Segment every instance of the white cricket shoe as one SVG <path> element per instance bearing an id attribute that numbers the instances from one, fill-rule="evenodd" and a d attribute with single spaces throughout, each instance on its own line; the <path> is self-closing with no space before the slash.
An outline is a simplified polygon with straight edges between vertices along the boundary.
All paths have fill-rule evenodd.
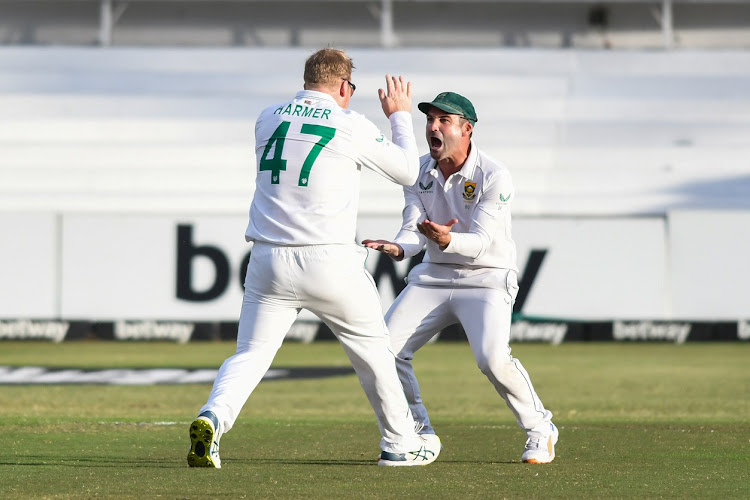
<path id="1" fill-rule="evenodd" d="M 379 466 L 418 466 L 427 465 L 435 461 L 440 453 L 442 446 L 439 437 L 434 434 L 421 434 L 419 437 L 421 442 L 421 446 L 419 450 L 402 453 L 394 453 L 382 451 L 378 463 Z"/>
<path id="2" fill-rule="evenodd" d="M 207 411 L 198 416 L 190 425 L 189 434 L 191 444 L 189 452 L 187 456 L 187 462 L 190 467 L 200 467 L 221 468 L 221 462 L 219 454 L 219 443 L 222 433 L 221 424 L 216 416 L 213 412 Z"/>
<path id="3" fill-rule="evenodd" d="M 547 422 L 550 428 L 543 431 L 532 430 L 528 433 L 528 437 L 522 459 L 523 463 L 540 464 L 544 464 L 552 462 L 555 457 L 555 446 L 559 437 L 559 432 L 555 425 L 551 422 Z"/>

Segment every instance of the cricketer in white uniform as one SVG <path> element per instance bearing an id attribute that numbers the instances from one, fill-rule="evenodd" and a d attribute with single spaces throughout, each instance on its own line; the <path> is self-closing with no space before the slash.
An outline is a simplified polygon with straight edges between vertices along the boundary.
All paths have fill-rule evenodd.
<path id="1" fill-rule="evenodd" d="M 385 253 L 398 260 L 416 255 L 426 246 L 426 253 L 422 262 L 410 271 L 406 288 L 399 294 L 387 313 L 386 319 L 397 360 L 399 375 L 415 419 L 424 426 L 421 433 L 434 432 L 424 405 L 411 361 L 416 351 L 447 326 L 458 323 L 463 327 L 478 365 L 514 414 L 518 423 L 528 434 L 522 461 L 530 463 L 547 463 L 553 460 L 558 431 L 534 389 L 528 374 L 520 362 L 511 355 L 509 341 L 513 303 L 518 291 L 516 249 L 511 234 L 511 206 L 514 190 L 510 174 L 504 165 L 481 152 L 470 138 L 477 119 L 474 107 L 467 98 L 452 92 L 440 93 L 432 102 L 422 102 L 417 107 L 427 115 L 426 134 L 430 153 L 422 157 L 419 177 L 415 184 L 404 188 L 405 203 L 402 228 L 393 242 L 382 240 L 365 240 L 362 244 Z"/>
<path id="2" fill-rule="evenodd" d="M 351 81 L 352 61 L 342 50 L 324 49 L 312 54 L 305 64 L 304 87 L 292 100 L 262 110 L 255 127 L 257 170 L 256 188 L 250 210 L 246 239 L 254 242 L 245 282 L 245 293 L 240 317 L 236 353 L 222 364 L 210 395 L 190 429 L 191 447 L 186 461 L 192 466 L 220 468 L 219 438 L 233 426 L 243 405 L 269 368 L 287 332 L 303 307 L 320 317 L 340 341 L 375 412 L 381 433 L 379 466 L 429 465 L 440 452 L 440 438 L 418 435 L 398 377 L 375 283 L 363 265 L 368 251 L 354 242 L 361 168 L 366 166 L 401 186 L 414 184 L 418 170 L 418 153 L 411 120 L 411 84 L 402 79 L 386 75 L 387 87 L 378 91 L 382 107 L 391 124 L 393 142 L 361 114 L 346 109 L 356 87 Z"/>

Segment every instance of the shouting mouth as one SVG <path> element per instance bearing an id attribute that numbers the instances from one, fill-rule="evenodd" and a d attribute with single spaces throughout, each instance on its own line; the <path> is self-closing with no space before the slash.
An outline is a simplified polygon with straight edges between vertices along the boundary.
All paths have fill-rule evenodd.
<path id="1" fill-rule="evenodd" d="M 433 136 L 434 137 L 430 137 L 430 149 L 433 150 L 437 150 L 441 148 L 443 144 L 442 140 L 438 138 Z"/>

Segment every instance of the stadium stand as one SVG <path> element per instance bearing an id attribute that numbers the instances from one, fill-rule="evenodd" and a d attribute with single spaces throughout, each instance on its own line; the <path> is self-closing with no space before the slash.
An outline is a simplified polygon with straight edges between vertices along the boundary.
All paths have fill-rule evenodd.
<path id="1" fill-rule="evenodd" d="M 481 146 L 512 169 L 519 194 L 515 208 L 519 215 L 652 215 L 676 208 L 749 208 L 750 199 L 750 57 L 750 5 L 749 1 L 624 1 L 610 2 L 408 1 L 354 2 L 264 1 L 27 1 L 0 0 L 0 79 L 0 210 L 29 211 L 245 213 L 251 193 L 254 163 L 252 123 L 262 107 L 293 94 L 301 84 L 301 63 L 313 49 L 332 43 L 348 50 L 355 59 L 358 94 L 351 106 L 387 128 L 375 96 L 385 71 L 407 75 L 414 83 L 417 100 L 428 99 L 446 88 L 464 93 L 476 103 L 480 119 L 475 135 Z M 400 192 L 375 176 L 365 175 L 362 209 L 371 213 L 399 213 Z M 382 15 L 385 8 L 392 9 L 391 33 L 383 36 Z M 680 50 L 662 50 L 667 12 L 669 43 Z M 422 130 L 422 115 L 414 113 L 415 128 Z M 334 13 L 348 25 L 327 21 Z"/>
<path id="2" fill-rule="evenodd" d="M 358 91 L 353 106 L 386 127 L 375 94 L 385 71 L 407 74 L 415 84 L 416 99 L 425 100 L 448 88 L 464 93 L 476 103 L 480 119 L 474 136 L 486 150 L 512 167 L 519 196 L 515 211 L 527 215 L 591 214 L 596 215 L 660 214 L 671 208 L 750 208 L 750 54 L 743 52 L 691 51 L 676 52 L 505 50 L 441 50 L 442 65 L 462 65 L 462 73 L 448 76 L 432 62 L 437 52 L 416 49 L 391 51 L 354 50 Z M 0 51 L 0 210 L 245 213 L 252 188 L 254 161 L 252 124 L 260 108 L 294 93 L 301 82 L 300 68 L 309 49 L 118 49 L 10 47 Z M 366 176 L 362 209 L 370 212 L 399 213 L 400 192 L 375 176 Z M 415 127 L 421 132 L 424 118 L 415 112 Z"/>
<path id="3" fill-rule="evenodd" d="M 745 0 L 345 0 L 0 0 L 0 44 L 16 44 L 180 46 L 184 45 L 199 46 L 315 47 L 332 42 L 348 47 L 430 47 L 452 45 L 486 47 L 499 46 L 565 48 L 744 48 L 750 47 L 750 2 Z"/>

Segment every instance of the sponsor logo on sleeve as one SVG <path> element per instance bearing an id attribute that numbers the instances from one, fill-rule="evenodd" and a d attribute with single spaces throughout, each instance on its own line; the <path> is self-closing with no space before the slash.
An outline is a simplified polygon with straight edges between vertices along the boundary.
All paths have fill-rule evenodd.
<path id="1" fill-rule="evenodd" d="M 432 192 L 432 188 L 434 183 L 434 181 L 430 181 L 427 185 L 424 185 L 420 180 L 419 185 L 420 189 L 420 193 L 427 193 Z"/>

